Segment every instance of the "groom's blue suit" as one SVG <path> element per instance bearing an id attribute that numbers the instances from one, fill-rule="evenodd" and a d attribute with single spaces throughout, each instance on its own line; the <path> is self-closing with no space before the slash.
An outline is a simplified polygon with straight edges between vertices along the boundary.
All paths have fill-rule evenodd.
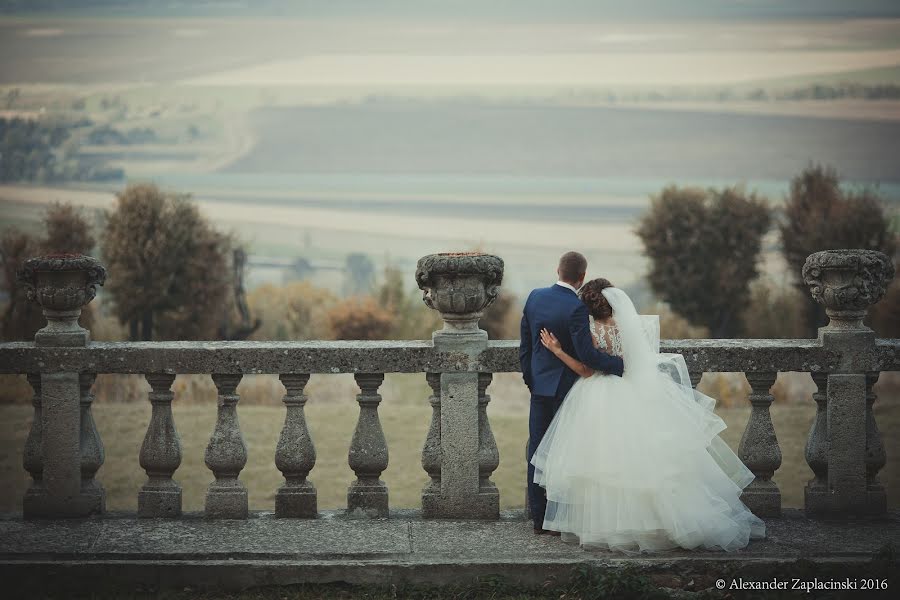
<path id="1" fill-rule="evenodd" d="M 610 355 L 594 348 L 590 328 L 588 310 L 573 290 L 558 284 L 533 290 L 526 301 L 521 322 L 520 361 L 524 380 L 531 393 L 528 453 L 528 493 L 531 512 L 536 528 L 542 528 L 546 506 L 546 497 L 543 488 L 534 483 L 534 468 L 530 460 L 566 395 L 578 378 L 577 374 L 568 368 L 550 351 L 543 346 L 540 340 L 540 330 L 545 327 L 556 336 L 565 352 L 595 370 L 619 376 L 623 374 L 623 360 L 619 357 Z"/>

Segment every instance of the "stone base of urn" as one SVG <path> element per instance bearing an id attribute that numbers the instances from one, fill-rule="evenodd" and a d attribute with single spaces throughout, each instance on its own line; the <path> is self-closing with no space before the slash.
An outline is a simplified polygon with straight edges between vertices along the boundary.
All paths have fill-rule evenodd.
<path id="1" fill-rule="evenodd" d="M 248 508 L 248 491 L 238 479 L 231 482 L 215 482 L 210 485 L 206 495 L 205 514 L 206 518 L 232 519 L 246 519 L 249 513 Z"/>
<path id="2" fill-rule="evenodd" d="M 486 331 L 481 329 L 477 329 L 472 331 L 463 332 L 438 330 L 433 333 L 432 340 L 436 351 L 450 353 L 476 354 L 482 351 L 486 348 L 488 340 L 488 335 Z"/>
<path id="3" fill-rule="evenodd" d="M 318 514 L 317 503 L 317 493 L 312 484 L 307 482 L 306 486 L 290 486 L 284 485 L 277 490 L 275 501 L 275 516 L 281 518 L 316 518 Z"/>
<path id="4" fill-rule="evenodd" d="M 499 491 L 495 488 L 479 492 L 476 496 L 458 497 L 426 492 L 422 496 L 422 518 L 472 519 L 496 520 L 499 516 Z"/>
<path id="5" fill-rule="evenodd" d="M 35 343 L 37 346 L 60 347 L 82 347 L 87 346 L 90 341 L 90 332 L 87 330 L 75 325 L 68 329 L 64 329 L 58 326 L 56 322 L 51 321 L 48 325 L 36 332 L 35 337 Z M 81 312 L 80 308 L 78 311 L 71 311 L 71 315 L 74 315 L 74 319 L 77 319 Z M 45 313 L 52 312 L 45 310 Z M 62 314 L 63 311 L 56 311 Z"/>

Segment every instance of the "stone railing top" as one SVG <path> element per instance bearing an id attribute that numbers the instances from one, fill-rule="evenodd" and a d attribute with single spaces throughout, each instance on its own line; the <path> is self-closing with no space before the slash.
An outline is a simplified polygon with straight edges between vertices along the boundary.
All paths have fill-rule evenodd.
<path id="1" fill-rule="evenodd" d="M 354 373 L 377 372 L 391 373 L 444 372 L 519 372 L 518 340 L 489 341 L 487 349 L 473 358 L 463 352 L 438 352 L 431 341 L 314 341 L 280 342 L 93 342 L 83 347 L 49 347 L 22 342 L 0 344 L 0 373 L 71 372 L 116 373 L 232 373 L 239 374 L 282 373 Z M 689 370 L 696 372 L 746 371 L 754 372 L 775 371 L 833 372 L 847 368 L 839 354 L 816 340 L 662 340 L 661 351 L 683 354 Z M 853 372 L 900 370 L 900 340 L 877 340 L 876 345 L 853 358 Z"/>

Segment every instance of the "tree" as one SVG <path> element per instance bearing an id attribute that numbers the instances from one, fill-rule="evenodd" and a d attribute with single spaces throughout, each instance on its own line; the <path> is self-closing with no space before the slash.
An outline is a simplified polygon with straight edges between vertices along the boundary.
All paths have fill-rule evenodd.
<path id="1" fill-rule="evenodd" d="M 892 338 L 900 337 L 900 280 L 895 279 L 889 286 L 884 297 L 870 309 L 865 322 L 873 329 L 879 337 Z"/>
<path id="2" fill-rule="evenodd" d="M 651 210 L 642 217 L 637 230 L 644 247 L 644 253 L 650 260 L 649 282 L 653 292 L 694 325 L 707 327 L 713 337 L 728 338 L 740 335 L 742 328 L 741 316 L 749 301 L 748 285 L 758 274 L 757 264 L 764 235 L 770 226 L 771 212 L 765 199 L 746 193 L 739 186 L 720 190 L 670 186 L 652 199 Z"/>
<path id="3" fill-rule="evenodd" d="M 519 315 L 513 315 L 513 307 L 516 302 L 516 297 L 502 290 L 493 303 L 484 312 L 482 317 L 479 321 L 479 326 L 487 332 L 490 339 L 507 339 L 516 338 L 519 334 Z"/>
<path id="4" fill-rule="evenodd" d="M 9 295 L 9 302 L 2 318 L 3 338 L 9 340 L 32 340 L 36 332 L 46 324 L 41 308 L 35 303 L 27 300 L 16 279 L 16 273 L 25 260 L 42 254 L 59 253 L 90 254 L 95 244 L 90 225 L 71 204 L 54 203 L 47 208 L 43 220 L 45 237 L 39 238 L 14 228 L 6 230 L 0 242 L 0 261 L 2 261 L 3 277 L 2 285 Z M 85 308 L 79 321 L 83 327 L 90 328 L 93 312 Z"/>
<path id="5" fill-rule="evenodd" d="M 892 229 L 882 201 L 874 191 L 866 189 L 856 191 L 843 189 L 834 168 L 812 165 L 793 178 L 784 209 L 784 219 L 780 226 L 782 251 L 797 286 L 805 300 L 804 314 L 807 334 L 814 337 L 818 328 L 828 322 L 823 308 L 812 299 L 800 274 L 808 255 L 822 250 L 848 248 L 878 250 L 892 257 L 897 249 L 897 235 Z"/>
<path id="6" fill-rule="evenodd" d="M 394 316 L 392 327 L 387 337 L 389 339 L 430 339 L 433 332 L 442 327 L 442 321 L 439 313 L 427 307 L 422 300 L 422 293 L 415 284 L 405 285 L 409 274 L 393 267 L 386 267 L 384 273 L 383 278 L 374 295 L 379 305 Z"/>
<path id="7" fill-rule="evenodd" d="M 229 300 L 229 257 L 232 243 L 229 237 L 214 230 L 187 195 L 165 192 L 151 184 L 136 184 L 117 194 L 116 208 L 107 215 L 107 224 L 102 236 L 102 252 L 109 274 L 106 290 L 114 300 L 116 314 L 121 322 L 130 326 L 130 339 L 214 339 Z"/>
<path id="8" fill-rule="evenodd" d="M 46 237 L 42 243 L 43 253 L 66 253 L 91 254 L 96 244 L 96 240 L 91 231 L 91 226 L 70 203 L 63 204 L 56 202 L 47 210 L 44 220 L 46 231 Z"/>
<path id="9" fill-rule="evenodd" d="M 56 153 L 60 146 L 70 135 L 68 126 L 54 120 L 42 119 L 0 118 L 0 181 L 33 181 L 40 176 L 46 179 L 55 178 L 59 173 Z"/>
<path id="10" fill-rule="evenodd" d="M 351 253 L 346 256 L 345 270 L 344 295 L 349 296 L 367 294 L 371 292 L 375 281 L 375 271 L 373 262 L 368 255 L 361 253 Z"/>
<path id="11" fill-rule="evenodd" d="M 750 302 L 743 316 L 745 325 L 743 333 L 746 337 L 769 339 L 790 339 L 803 338 L 806 334 L 804 319 L 805 304 L 801 293 L 793 286 L 760 277 L 750 285 Z"/>
<path id="12" fill-rule="evenodd" d="M 0 257 L 3 269 L 3 289 L 8 293 L 8 302 L 3 315 L 3 339 L 10 341 L 25 341 L 33 339 L 35 333 L 47 323 L 37 302 L 28 301 L 17 281 L 16 274 L 24 261 L 40 254 L 39 243 L 34 237 L 15 228 L 10 228 L 5 231 L 0 243 Z"/>

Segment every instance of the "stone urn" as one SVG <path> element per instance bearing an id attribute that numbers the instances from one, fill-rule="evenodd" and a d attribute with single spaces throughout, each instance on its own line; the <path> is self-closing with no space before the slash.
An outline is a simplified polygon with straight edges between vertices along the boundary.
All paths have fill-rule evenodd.
<path id="1" fill-rule="evenodd" d="M 424 256 L 417 262 L 416 279 L 419 288 L 423 290 L 423 300 L 428 307 L 439 311 L 444 321 L 444 329 L 434 334 L 473 337 L 486 339 L 487 334 L 477 326 L 484 310 L 497 298 L 504 271 L 503 259 L 493 255 L 475 252 L 462 253 L 441 253 Z"/>
<path id="2" fill-rule="evenodd" d="M 854 249 L 820 251 L 809 256 L 802 269 L 802 276 L 813 298 L 825 307 L 828 316 L 830 329 L 869 330 L 862 322 L 869 308 L 883 297 L 895 271 L 894 266 L 886 255 L 878 251 Z"/>
<path id="3" fill-rule="evenodd" d="M 77 324 L 83 307 L 96 297 L 96 285 L 104 285 L 107 271 L 97 259 L 79 254 L 50 254 L 26 260 L 17 273 L 17 280 L 23 286 L 27 299 L 36 302 L 43 308 L 43 312 L 49 323 L 35 335 L 35 343 L 42 345 L 75 346 L 86 344 L 89 338 L 87 331 Z"/>

